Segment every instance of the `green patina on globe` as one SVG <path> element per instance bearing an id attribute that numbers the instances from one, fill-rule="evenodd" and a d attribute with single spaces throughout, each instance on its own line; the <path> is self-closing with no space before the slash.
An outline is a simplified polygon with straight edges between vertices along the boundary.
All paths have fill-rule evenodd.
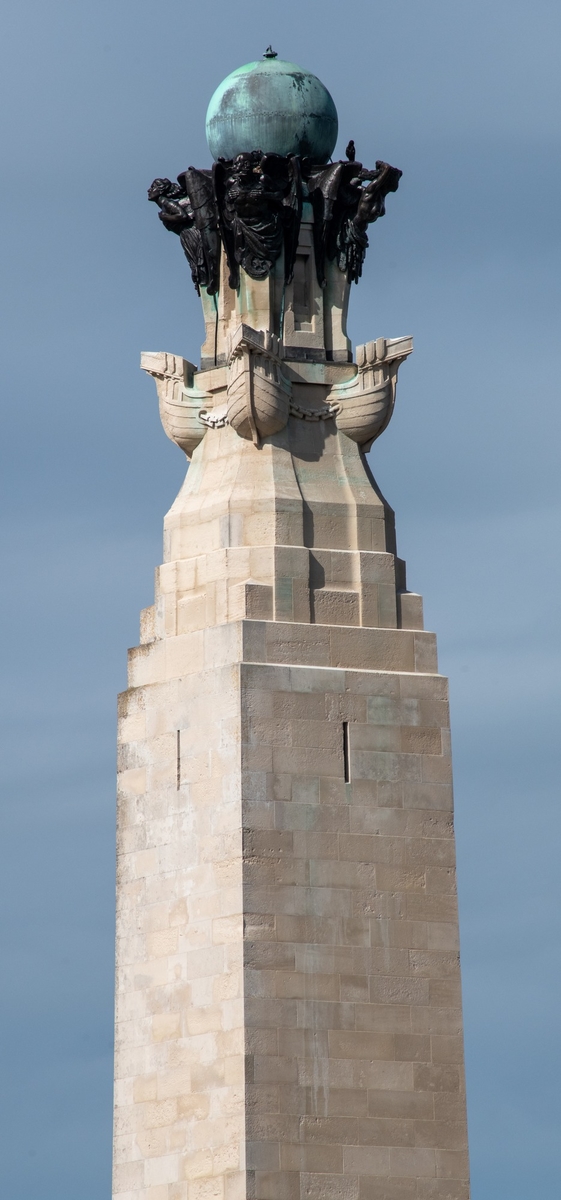
<path id="1" fill-rule="evenodd" d="M 240 153 L 259 149 L 266 153 L 309 155 L 316 163 L 325 163 L 330 159 L 336 143 L 338 131 L 337 111 L 330 93 L 316 76 L 294 64 L 269 55 L 262 60 L 244 65 L 233 72 L 220 84 L 211 98 L 206 117 L 206 137 L 213 158 L 231 159 Z"/>

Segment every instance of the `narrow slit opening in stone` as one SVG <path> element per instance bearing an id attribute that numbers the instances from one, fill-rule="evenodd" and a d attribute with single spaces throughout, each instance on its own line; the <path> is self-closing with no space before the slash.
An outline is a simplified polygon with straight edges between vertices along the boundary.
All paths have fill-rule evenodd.
<path id="1" fill-rule="evenodd" d="M 344 775 L 345 783 L 351 783 L 350 774 L 350 764 L 349 741 L 349 721 L 343 721 L 343 749 L 344 771 Z"/>

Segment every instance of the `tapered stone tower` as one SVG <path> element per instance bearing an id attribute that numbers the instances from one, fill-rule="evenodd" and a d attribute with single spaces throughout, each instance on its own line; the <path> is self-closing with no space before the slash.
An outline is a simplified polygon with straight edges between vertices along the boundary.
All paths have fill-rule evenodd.
<path id="1" fill-rule="evenodd" d="M 393 513 L 375 485 L 364 454 L 392 417 L 398 368 L 412 350 L 411 338 L 378 338 L 352 352 L 345 325 L 349 289 L 361 272 L 369 223 L 383 214 L 385 194 L 396 190 L 400 173 L 382 162 L 366 172 L 349 144 L 346 161 L 328 163 L 338 131 L 334 102 L 317 79 L 269 53 L 263 61 L 233 73 L 210 102 L 208 139 L 216 161 L 212 172 L 187 169 L 175 184 L 157 179 L 150 190 L 165 225 L 179 235 L 203 302 L 206 331 L 199 370 L 177 354 L 145 353 L 141 364 L 156 380 L 164 429 L 191 459 L 185 483 L 165 520 L 164 562 L 157 572 L 156 603 L 141 615 L 141 644 L 130 653 L 129 688 L 120 699 L 114 1200 L 468 1200 L 468 1181 L 447 685 L 437 668 L 435 636 L 423 630 L 421 597 L 407 590 L 404 564 L 396 555 Z"/>

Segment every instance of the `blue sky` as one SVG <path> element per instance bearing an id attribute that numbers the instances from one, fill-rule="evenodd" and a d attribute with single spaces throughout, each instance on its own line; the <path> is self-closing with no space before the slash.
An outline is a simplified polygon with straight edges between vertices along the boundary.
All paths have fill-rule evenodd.
<path id="1" fill-rule="evenodd" d="M 2 985 L 0 993 L 3 1151 L 0 1166 L 0 1194 L 14 1200 L 99 1200 L 110 1195 L 114 866 L 115 695 L 125 686 L 126 647 L 137 643 L 138 611 L 152 600 L 153 570 L 161 558 L 161 523 L 182 479 L 185 461 L 160 430 L 154 385 L 137 368 L 140 350 L 168 349 L 196 359 L 202 336 L 201 312 L 177 243 L 163 231 L 144 192 L 153 177 L 208 163 L 203 120 L 212 90 L 231 69 L 260 56 L 267 45 L 320 75 L 334 96 L 340 116 L 339 154 L 352 136 L 365 163 L 384 157 L 404 170 L 401 187 L 373 232 L 364 278 L 351 299 L 352 341 L 414 333 L 416 352 L 402 370 L 396 415 L 371 456 L 374 473 L 396 512 L 400 552 L 407 558 L 409 587 L 424 592 L 427 626 L 438 632 L 441 668 L 451 679 L 473 1200 L 552 1200 L 561 1194 L 559 1142 L 559 633 L 560 557 L 559 416 L 561 9 L 553 0 L 421 0 L 248 3 L 109 0 L 4 0 L 0 44 L 1 189 L 3 485 L 2 757 Z"/>

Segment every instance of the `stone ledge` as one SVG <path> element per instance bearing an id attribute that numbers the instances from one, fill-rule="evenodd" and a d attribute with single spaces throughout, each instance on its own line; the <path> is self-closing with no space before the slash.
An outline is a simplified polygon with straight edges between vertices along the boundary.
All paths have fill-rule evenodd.
<path id="1" fill-rule="evenodd" d="M 245 619 L 143 644 L 129 651 L 129 687 L 137 687 L 183 676 L 207 669 L 238 662 L 390 672 L 399 672 L 434 675 L 438 673 L 435 635 L 425 631 L 333 625 L 306 624 Z"/>

